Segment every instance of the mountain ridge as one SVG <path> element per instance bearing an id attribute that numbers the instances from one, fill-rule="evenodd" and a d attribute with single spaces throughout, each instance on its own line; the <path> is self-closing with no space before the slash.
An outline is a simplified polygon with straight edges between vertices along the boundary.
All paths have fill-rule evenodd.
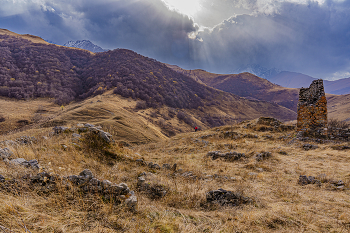
<path id="1" fill-rule="evenodd" d="M 94 53 L 100 52 L 104 52 L 109 50 L 106 50 L 97 45 L 93 44 L 91 41 L 87 40 L 78 40 L 76 41 L 70 41 L 66 42 L 63 46 L 69 47 L 73 47 L 83 49 L 88 50 Z"/>

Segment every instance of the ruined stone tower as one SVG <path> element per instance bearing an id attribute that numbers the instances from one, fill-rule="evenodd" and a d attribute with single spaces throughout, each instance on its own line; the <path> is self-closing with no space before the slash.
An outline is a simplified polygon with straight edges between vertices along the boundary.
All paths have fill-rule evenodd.
<path id="1" fill-rule="evenodd" d="M 297 131 L 304 136 L 314 136 L 318 137 L 327 135 L 327 102 L 324 91 L 323 80 L 319 79 L 312 82 L 309 88 L 301 88 L 299 94 L 298 110 L 297 123 Z"/>

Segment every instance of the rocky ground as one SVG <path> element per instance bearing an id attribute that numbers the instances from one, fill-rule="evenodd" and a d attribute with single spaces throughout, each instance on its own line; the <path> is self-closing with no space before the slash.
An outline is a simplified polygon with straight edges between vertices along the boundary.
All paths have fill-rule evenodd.
<path id="1" fill-rule="evenodd" d="M 305 138 L 298 138 L 294 127 L 269 118 L 262 118 L 257 120 L 190 133 L 180 134 L 162 142 L 137 145 L 126 145 L 114 140 L 113 132 L 91 124 L 65 125 L 31 135 L 17 134 L 1 137 L 0 148 L 0 232 L 270 232 L 350 232 L 349 197 L 350 193 L 349 152 L 350 145 L 348 141 Z"/>

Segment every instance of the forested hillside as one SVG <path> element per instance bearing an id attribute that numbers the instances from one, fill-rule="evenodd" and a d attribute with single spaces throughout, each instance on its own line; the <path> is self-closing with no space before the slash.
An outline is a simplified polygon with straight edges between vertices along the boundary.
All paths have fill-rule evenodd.
<path id="1" fill-rule="evenodd" d="M 97 54 L 92 54 L 87 51 L 37 43 L 33 43 L 27 40 L 7 35 L 0 35 L 0 54 L 1 58 L 0 65 L 0 95 L 20 99 L 24 99 L 36 97 L 54 97 L 58 104 L 68 103 L 76 98 L 84 98 L 101 93 L 115 87 L 114 93 L 127 97 L 144 100 L 148 107 L 154 107 L 165 104 L 171 107 L 186 108 L 196 108 L 204 105 L 203 100 L 212 100 L 219 92 L 199 84 L 187 76 L 173 71 L 161 63 L 149 58 L 140 55 L 130 50 L 120 49 Z"/>

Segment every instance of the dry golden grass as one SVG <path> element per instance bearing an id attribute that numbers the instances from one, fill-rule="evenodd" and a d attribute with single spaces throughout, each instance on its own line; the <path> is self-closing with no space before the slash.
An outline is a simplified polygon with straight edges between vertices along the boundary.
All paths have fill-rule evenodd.
<path id="1" fill-rule="evenodd" d="M 244 124 L 215 128 L 210 130 L 180 134 L 170 139 L 121 149 L 117 144 L 110 149 L 117 157 L 113 159 L 103 158 L 96 153 L 89 153 L 84 150 L 79 150 L 72 146 L 71 134 L 53 136 L 46 140 L 41 136 L 47 136 L 50 129 L 26 132 L 40 140 L 32 146 L 21 146 L 11 149 L 17 157 L 28 159 L 37 159 L 44 170 L 63 176 L 77 174 L 84 169 L 90 169 L 98 179 L 107 179 L 116 183 L 125 182 L 138 196 L 138 207 L 136 212 L 130 212 L 123 205 L 115 206 L 103 201 L 100 196 L 85 196 L 74 190 L 63 190 L 44 195 L 30 190 L 20 190 L 16 193 L 0 192 L 0 225 L 15 232 L 25 232 L 25 228 L 33 232 L 212 232 L 350 232 L 349 191 L 349 162 L 348 151 L 338 151 L 331 149 L 332 143 L 320 144 L 318 149 L 306 151 L 301 148 L 302 142 L 287 140 L 267 140 L 262 136 L 270 134 L 275 138 L 290 134 L 291 138 L 294 132 L 275 133 L 257 132 L 243 128 Z M 205 192 L 221 188 L 241 193 L 253 199 L 254 203 L 231 208 L 206 205 Z M 137 192 L 137 176 L 143 172 L 150 172 L 155 174 L 160 183 L 170 190 L 164 198 L 153 200 L 143 193 Z M 346 190 L 335 190 L 325 182 L 319 187 L 312 184 L 304 186 L 297 184 L 299 175 L 316 175 L 325 174 L 328 179 L 343 180 L 346 184 Z M 187 178 L 168 170 L 155 170 L 133 162 L 139 158 L 161 165 L 165 163 L 171 164 L 176 163 L 183 172 L 191 171 L 198 179 Z M 221 159 L 213 160 L 206 156 L 207 152 L 216 150 L 244 152 L 247 157 L 234 162 L 227 162 Z M 8 179 L 17 178 L 29 173 L 36 174 L 32 169 L 20 169 L 0 161 L 0 173 Z M 221 137 L 225 131 L 233 131 L 238 133 L 258 135 L 258 138 L 244 138 L 234 139 Z M 272 153 L 272 157 L 259 162 L 253 157 L 260 151 L 268 151 Z M 22 134 L 18 133 L 0 139 L 14 139 Z M 222 177 L 216 178 L 206 177 L 215 174 Z M 62 144 L 68 145 L 67 150 L 63 149 Z M 287 155 L 279 154 L 283 150 Z"/>

